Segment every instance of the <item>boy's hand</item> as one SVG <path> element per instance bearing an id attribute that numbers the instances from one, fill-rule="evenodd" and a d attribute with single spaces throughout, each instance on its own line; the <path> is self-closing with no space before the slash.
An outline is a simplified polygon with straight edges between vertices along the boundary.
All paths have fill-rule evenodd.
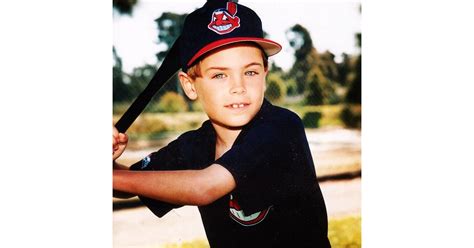
<path id="1" fill-rule="evenodd" d="M 127 135 L 123 133 L 119 133 L 117 129 L 113 126 L 113 161 L 114 161 L 122 154 L 126 147 L 128 142 L 128 137 Z"/>

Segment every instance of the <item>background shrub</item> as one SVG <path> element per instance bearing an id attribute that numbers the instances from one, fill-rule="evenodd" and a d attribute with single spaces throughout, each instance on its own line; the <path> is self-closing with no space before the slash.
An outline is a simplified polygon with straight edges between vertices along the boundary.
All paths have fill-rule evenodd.
<path id="1" fill-rule="evenodd" d="M 322 115 L 321 112 L 317 111 L 309 111 L 305 113 L 302 120 L 305 127 L 308 128 L 317 128 L 320 126 L 319 123 Z"/>
<path id="2" fill-rule="evenodd" d="M 279 74 L 275 73 L 270 73 L 267 77 L 267 87 L 265 92 L 265 96 L 270 102 L 275 103 L 281 103 L 285 100 L 286 92 L 286 87 L 283 80 Z"/>
<path id="3" fill-rule="evenodd" d="M 361 115 L 360 110 L 358 111 L 354 110 L 347 106 L 345 106 L 341 112 L 340 114 L 340 118 L 346 127 L 353 128 L 360 128 L 361 126 Z"/>
<path id="4" fill-rule="evenodd" d="M 188 110 L 188 105 L 184 97 L 174 92 L 171 92 L 171 91 L 164 94 L 154 108 L 152 108 L 153 111 L 164 112 L 170 112 L 174 113 L 179 112 L 184 112 Z"/>
<path id="5" fill-rule="evenodd" d="M 162 121 L 161 120 L 149 115 L 140 115 L 130 127 L 127 131 L 131 138 L 147 138 L 155 136 L 160 134 L 168 130 L 166 123 Z"/>
<path id="6" fill-rule="evenodd" d="M 194 112 L 202 112 L 204 111 L 202 106 L 198 100 L 196 100 L 191 103 L 191 108 L 190 110 Z"/>

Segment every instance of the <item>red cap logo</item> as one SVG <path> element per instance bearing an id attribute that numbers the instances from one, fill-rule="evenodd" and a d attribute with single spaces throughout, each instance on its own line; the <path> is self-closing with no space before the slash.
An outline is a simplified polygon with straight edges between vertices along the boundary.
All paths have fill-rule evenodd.
<path id="1" fill-rule="evenodd" d="M 214 11 L 212 15 L 211 21 L 207 27 L 218 34 L 226 34 L 231 32 L 236 28 L 240 27 L 240 18 L 234 15 L 237 13 L 237 5 L 233 2 L 227 2 L 226 9 L 221 8 Z"/>

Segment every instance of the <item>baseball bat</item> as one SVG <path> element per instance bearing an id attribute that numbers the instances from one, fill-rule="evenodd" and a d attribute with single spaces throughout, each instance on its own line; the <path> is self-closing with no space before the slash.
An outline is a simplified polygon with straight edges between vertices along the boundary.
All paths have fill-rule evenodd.
<path id="1" fill-rule="evenodd" d="M 158 70 L 153 77 L 150 82 L 142 92 L 138 96 L 127 110 L 121 117 L 115 125 L 115 126 L 120 133 L 125 133 L 126 131 L 140 114 L 151 100 L 158 90 L 180 69 L 179 56 L 179 45 L 180 35 L 174 43 L 160 66 Z"/>

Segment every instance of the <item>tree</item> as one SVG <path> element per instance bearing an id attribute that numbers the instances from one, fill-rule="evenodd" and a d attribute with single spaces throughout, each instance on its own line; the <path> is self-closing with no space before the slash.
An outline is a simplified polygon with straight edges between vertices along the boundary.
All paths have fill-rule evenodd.
<path id="1" fill-rule="evenodd" d="M 306 91 L 305 98 L 306 99 L 305 103 L 309 105 L 319 105 L 324 104 L 324 95 L 323 90 L 321 86 L 324 83 L 320 83 L 325 80 L 325 79 L 320 70 L 314 69 L 309 72 L 308 77 L 309 81 L 307 86 L 308 90 Z"/>
<path id="2" fill-rule="evenodd" d="M 361 104 L 361 61 L 362 59 L 360 53 L 359 55 L 355 57 L 355 60 L 352 65 L 352 73 L 348 83 L 349 83 L 349 88 L 347 93 L 345 99 L 346 102 L 351 103 Z M 358 47 L 361 48 L 361 35 L 362 34 L 358 33 L 356 35 L 356 39 Z"/>
<path id="3" fill-rule="evenodd" d="M 129 89 L 131 93 L 135 97 L 137 97 L 145 88 L 149 83 L 156 72 L 157 71 L 156 66 L 148 64 L 147 64 L 137 68 L 134 68 L 133 72 L 129 75 L 131 83 Z"/>
<path id="4" fill-rule="evenodd" d="M 118 13 L 123 15 L 124 14 L 131 15 L 133 10 L 133 8 L 137 3 L 139 1 L 135 0 L 113 0 L 113 8 L 120 12 Z"/>
<path id="5" fill-rule="evenodd" d="M 295 61 L 292 67 L 289 72 L 289 76 L 294 78 L 296 82 L 297 86 L 296 90 L 298 94 L 304 93 L 306 87 L 307 81 L 307 76 L 312 67 L 317 65 L 319 58 L 317 54 L 316 50 L 313 46 L 311 37 L 307 29 L 300 25 L 296 24 L 286 32 L 289 37 L 289 42 L 292 47 L 295 51 L 294 55 L 295 57 Z"/>
<path id="6" fill-rule="evenodd" d="M 284 101 L 286 94 L 286 88 L 283 80 L 281 76 L 281 73 L 269 72 L 266 82 L 267 83 L 267 87 L 265 93 L 265 97 L 270 101 L 273 103 L 280 103 Z"/>
<path id="7" fill-rule="evenodd" d="M 344 53 L 342 55 L 342 62 L 337 64 L 338 72 L 338 81 L 342 86 L 346 86 L 347 84 L 347 77 L 350 71 L 350 58 L 351 58 L 348 54 Z"/>
<path id="8" fill-rule="evenodd" d="M 347 93 L 345 99 L 346 102 L 351 103 L 361 104 L 361 83 L 362 85 L 361 78 L 361 61 L 362 63 L 361 53 L 356 57 L 354 62 L 351 68 L 352 70 L 352 74 L 348 83 L 349 84 L 349 88 Z M 355 36 L 357 48 L 361 49 L 362 45 L 362 38 L 361 33 L 356 33 Z M 360 4 L 359 6 L 359 12 L 363 11 L 362 10 L 362 8 Z"/>
<path id="9" fill-rule="evenodd" d="M 123 102 L 130 99 L 130 96 L 128 88 L 123 79 L 122 65 L 122 61 L 120 57 L 118 55 L 114 47 L 113 48 L 113 57 L 114 61 L 113 70 L 113 102 L 115 103 L 119 102 Z"/>
<path id="10" fill-rule="evenodd" d="M 172 46 L 181 33 L 184 23 L 185 18 L 188 14 L 179 14 L 168 12 L 164 12 L 160 17 L 155 20 L 158 26 L 158 44 L 164 44 L 167 46 L 166 50 L 159 52 L 157 56 L 158 61 L 162 61 L 165 57 L 169 50 Z"/>
<path id="11" fill-rule="evenodd" d="M 296 90 L 298 94 L 304 94 L 306 97 L 306 102 L 316 104 L 331 104 L 339 102 L 336 93 L 334 83 L 337 79 L 338 75 L 337 66 L 334 60 L 334 55 L 329 52 L 324 53 L 320 55 L 314 46 L 310 35 L 307 29 L 297 23 L 287 32 L 290 44 L 295 50 L 295 62 L 289 72 L 289 76 L 295 79 L 296 83 Z M 308 99 L 314 97 L 319 97 L 322 99 Z"/>
<path id="12" fill-rule="evenodd" d="M 325 53 L 319 54 L 320 60 L 319 68 L 320 67 L 324 76 L 328 79 L 334 82 L 337 82 L 339 78 L 339 74 L 338 67 L 334 59 L 335 59 L 335 55 L 328 51 L 323 52 Z"/>
<path id="13" fill-rule="evenodd" d="M 156 54 L 158 61 L 163 61 L 169 51 L 174 43 L 181 33 L 184 23 L 185 18 L 188 14 L 179 14 L 168 12 L 164 12 L 160 17 L 155 20 L 157 24 L 158 28 L 158 44 L 165 44 L 167 48 L 164 50 Z M 160 91 L 163 92 L 171 91 L 178 92 L 178 94 L 183 95 L 177 76 L 175 75 L 166 83 Z M 188 104 L 192 104 L 189 101 Z"/>
<path id="14" fill-rule="evenodd" d="M 131 95 L 128 87 L 124 79 L 125 74 L 123 73 L 122 66 L 122 60 L 118 55 L 116 51 L 115 47 L 113 47 L 113 57 L 114 61 L 113 70 L 113 102 L 115 103 L 127 101 L 131 100 Z M 132 13 L 133 7 L 137 4 L 138 0 L 113 0 L 113 8 L 121 15 L 131 15 Z"/>

